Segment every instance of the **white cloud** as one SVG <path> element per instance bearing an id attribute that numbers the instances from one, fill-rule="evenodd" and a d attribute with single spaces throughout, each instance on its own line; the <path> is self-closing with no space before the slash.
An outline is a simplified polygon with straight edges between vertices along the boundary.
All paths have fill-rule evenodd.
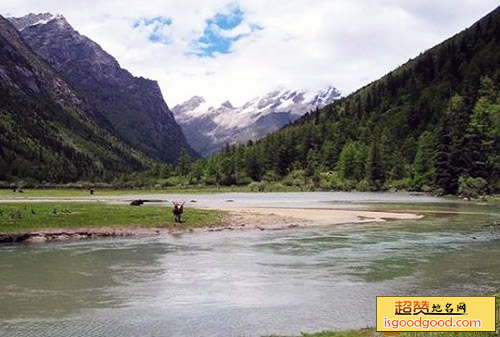
<path id="1" fill-rule="evenodd" d="M 292 0 L 205 0 L 201 1 L 175 0 L 154 0 L 145 2 L 140 0 L 76 0 L 72 1 L 54 0 L 2 0 L 2 12 L 18 16 L 33 12 L 50 12 L 63 14 L 74 28 L 97 42 L 133 74 L 158 80 L 168 104 L 172 106 L 195 95 L 201 95 L 214 104 L 229 99 L 238 104 L 279 86 L 292 88 L 317 89 L 332 84 L 346 94 L 366 84 L 471 24 L 498 5 L 494 0 Z M 203 35 L 207 19 L 237 3 L 246 15 L 241 25 L 224 33 L 230 35 L 249 34 L 231 45 L 232 53 L 200 58 L 189 53 L 193 41 Z M 133 24 L 142 18 L 151 18 L 160 16 L 170 18 L 174 21 L 162 30 L 168 37 L 168 44 L 154 43 L 148 39 L 152 28 L 134 29 Z M 251 32 L 250 25 L 257 25 L 263 29 Z"/>

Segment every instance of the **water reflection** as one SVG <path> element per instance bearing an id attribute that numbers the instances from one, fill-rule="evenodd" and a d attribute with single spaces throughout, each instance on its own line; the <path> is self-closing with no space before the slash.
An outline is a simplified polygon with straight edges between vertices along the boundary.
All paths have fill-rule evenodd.
<path id="1" fill-rule="evenodd" d="M 121 240 L 111 241 L 87 241 L 61 244 L 55 243 L 36 245 L 21 245 L 2 248 L 0 252 L 0 317 L 4 319 L 20 317 L 61 317 L 71 313 L 76 313 L 89 308 L 121 307 L 128 299 L 110 291 L 117 287 L 136 283 L 154 278 L 162 273 L 162 267 L 158 260 L 165 252 L 164 244 L 157 243 L 146 245 L 139 242 Z"/>

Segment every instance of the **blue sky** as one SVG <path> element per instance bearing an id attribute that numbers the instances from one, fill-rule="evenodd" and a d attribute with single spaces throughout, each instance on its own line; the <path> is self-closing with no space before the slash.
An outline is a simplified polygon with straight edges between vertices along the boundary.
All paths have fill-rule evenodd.
<path id="1" fill-rule="evenodd" d="M 171 43 L 171 38 L 167 32 L 165 32 L 165 28 L 172 25 L 173 21 L 171 18 L 162 16 L 158 16 L 150 18 L 142 18 L 135 21 L 132 26 L 136 29 L 143 29 L 145 28 L 150 30 L 148 37 L 149 41 L 156 43 L 160 43 L 167 44 Z"/>
<path id="2" fill-rule="evenodd" d="M 232 45 L 237 41 L 248 36 L 254 32 L 263 28 L 258 25 L 245 22 L 245 12 L 241 9 L 239 5 L 233 3 L 226 6 L 222 12 L 217 12 L 212 17 L 205 19 L 205 27 L 201 35 L 197 38 L 192 40 L 188 50 L 186 50 L 186 55 L 195 55 L 199 57 L 214 57 L 220 54 L 227 54 L 233 52 Z M 175 23 L 171 17 L 161 16 L 137 19 L 131 27 L 138 30 L 148 30 L 147 39 L 153 43 L 171 44 L 173 38 L 168 27 Z M 246 32 L 233 32 L 241 25 L 247 25 Z"/>
<path id="3" fill-rule="evenodd" d="M 195 54 L 199 56 L 214 56 L 214 53 L 229 53 L 232 44 L 244 36 L 240 34 L 235 36 L 224 36 L 221 31 L 229 31 L 240 25 L 243 21 L 244 13 L 238 6 L 234 6 L 227 14 L 218 13 L 212 18 L 206 20 L 206 27 L 203 32 L 203 35 L 196 41 L 195 48 L 199 50 Z"/>
<path id="4" fill-rule="evenodd" d="M 263 28 L 255 24 L 250 24 L 250 33 L 241 33 L 231 34 L 231 32 L 239 26 L 244 24 L 245 14 L 239 6 L 234 4 L 227 7 L 227 11 L 223 13 L 217 13 L 212 17 L 206 20 L 206 26 L 203 32 L 203 35 L 193 42 L 194 54 L 200 57 L 213 57 L 219 54 L 227 54 L 232 52 L 231 46 L 237 41 L 248 36 L 255 31 Z"/>

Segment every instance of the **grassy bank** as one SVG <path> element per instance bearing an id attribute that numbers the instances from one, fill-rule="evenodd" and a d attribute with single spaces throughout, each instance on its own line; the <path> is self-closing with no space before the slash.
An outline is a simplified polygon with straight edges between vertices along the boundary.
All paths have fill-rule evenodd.
<path id="1" fill-rule="evenodd" d="M 114 205 L 95 203 L 22 203 L 20 204 L 0 204 L 0 234 L 27 232 L 49 229 L 70 229 L 113 228 L 136 227 L 147 228 L 151 227 L 166 228 L 182 228 L 186 229 L 221 224 L 223 212 L 211 210 L 204 210 L 188 208 L 184 213 L 182 225 L 175 224 L 170 207 L 147 205 L 142 206 Z"/>
<path id="2" fill-rule="evenodd" d="M 277 185 L 271 185 L 261 189 L 251 186 L 223 186 L 219 187 L 213 186 L 198 186 L 176 187 L 161 189 L 95 189 L 94 194 L 95 197 L 104 196 L 134 195 L 157 194 L 207 194 L 218 193 L 241 192 L 301 192 L 300 188 Z M 23 189 L 23 193 L 14 192 L 10 189 L 0 189 L 0 198 L 9 198 L 13 197 L 18 198 L 41 197 L 89 197 L 90 193 L 87 189 L 65 188 L 51 188 L 49 189 Z"/>
<path id="3" fill-rule="evenodd" d="M 347 331 L 333 332 L 322 332 L 311 334 L 302 334 L 301 337 L 390 337 L 388 336 L 395 337 L 488 337 L 499 336 L 493 332 L 403 332 L 398 335 L 394 334 L 384 334 L 376 331 L 370 328 L 371 329 L 364 329 Z"/>
<path id="4" fill-rule="evenodd" d="M 216 193 L 236 191 L 247 191 L 243 188 L 233 188 L 227 187 L 218 189 L 215 187 L 203 187 L 201 188 L 190 187 L 186 188 L 153 189 L 95 189 L 93 197 L 106 196 L 137 195 L 156 194 L 171 194 L 212 193 Z M 0 198 L 11 197 L 19 198 L 40 197 L 91 197 L 90 193 L 87 189 L 64 188 L 51 188 L 49 189 L 24 189 L 23 193 L 15 192 L 11 190 L 3 189 L 0 190 Z"/>

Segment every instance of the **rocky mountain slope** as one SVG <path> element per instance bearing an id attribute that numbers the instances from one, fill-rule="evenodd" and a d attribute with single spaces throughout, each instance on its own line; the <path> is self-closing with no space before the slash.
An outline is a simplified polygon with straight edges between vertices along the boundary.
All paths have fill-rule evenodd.
<path id="1" fill-rule="evenodd" d="M 62 15 L 42 14 L 32 14 L 19 18 L 9 18 L 33 50 L 63 76 L 85 102 L 99 112 L 106 119 L 97 122 L 105 125 L 125 141 L 154 159 L 165 162 L 176 162 L 183 148 L 187 149 L 193 157 L 197 155 L 189 146 L 182 131 L 164 100 L 157 82 L 140 77 L 134 77 L 126 70 L 122 68 L 114 58 L 103 50 L 98 44 L 74 30 Z"/>
<path id="2" fill-rule="evenodd" d="M 196 96 L 185 102 L 176 106 L 172 109 L 177 121 L 182 127 L 191 146 L 202 155 L 206 156 L 219 150 L 226 144 L 232 144 L 245 142 L 249 140 L 256 140 L 294 121 L 307 112 L 316 110 L 332 102 L 341 96 L 334 87 L 329 87 L 317 93 L 302 92 L 289 90 L 274 91 L 263 96 L 255 98 L 241 106 L 235 107 L 228 100 L 216 108 L 209 106 L 202 97 Z"/>
<path id="3" fill-rule="evenodd" d="M 120 173 L 145 168 L 150 161 L 141 153 L 129 147 L 105 129 L 94 122 L 104 118 L 99 112 L 84 102 L 65 80 L 44 61 L 37 56 L 21 37 L 15 27 L 7 20 L 0 16 L 0 181 L 16 181 L 20 179 L 31 179 L 50 182 L 67 182 L 82 179 L 106 178 Z"/>

